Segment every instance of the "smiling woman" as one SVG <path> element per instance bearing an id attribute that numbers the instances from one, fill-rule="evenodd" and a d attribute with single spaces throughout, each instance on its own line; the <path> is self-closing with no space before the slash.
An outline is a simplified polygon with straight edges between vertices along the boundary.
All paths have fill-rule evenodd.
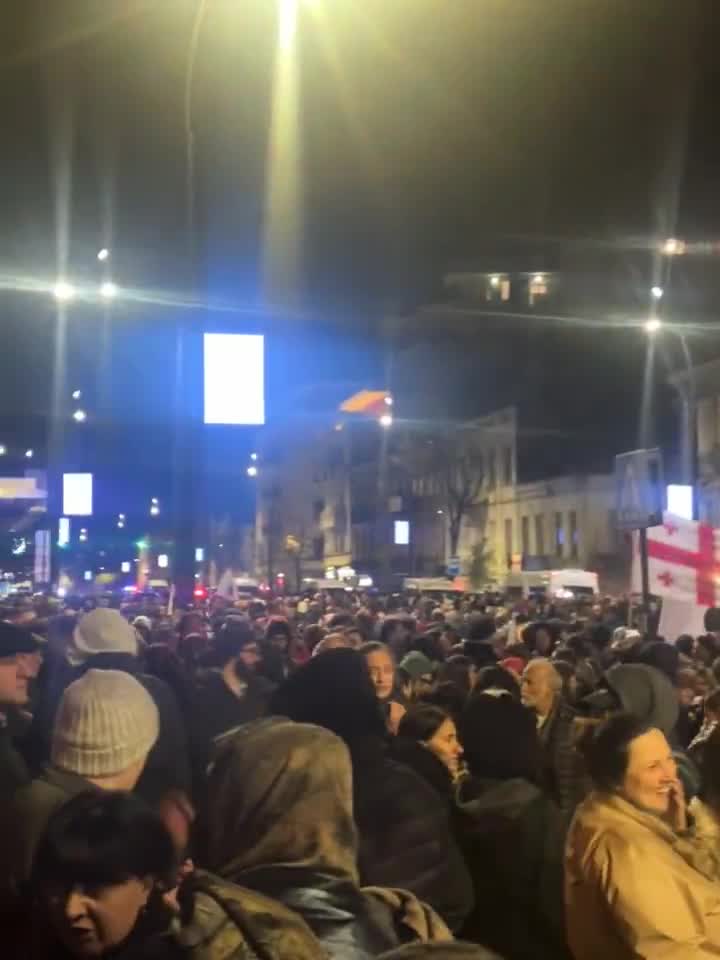
<path id="1" fill-rule="evenodd" d="M 710 875 L 692 836 L 688 834 L 684 795 L 670 747 L 663 733 L 627 714 L 618 714 L 600 727 L 587 749 L 587 767 L 596 790 L 578 809 L 569 832 L 566 854 L 565 893 L 568 942 L 576 960 L 648 958 L 715 957 L 720 939 L 720 890 Z"/>

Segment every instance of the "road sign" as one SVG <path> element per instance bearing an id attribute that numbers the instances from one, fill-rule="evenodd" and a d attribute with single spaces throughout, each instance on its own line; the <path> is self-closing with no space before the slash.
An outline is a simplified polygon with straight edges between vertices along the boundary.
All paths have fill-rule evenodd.
<path id="1" fill-rule="evenodd" d="M 449 558 L 447 565 L 447 575 L 452 578 L 459 576 L 461 567 L 460 556 L 453 556 Z"/>
<path id="2" fill-rule="evenodd" d="M 662 462 L 662 455 L 659 449 L 646 450 L 642 449 L 618 455 L 615 460 L 617 527 L 624 530 L 635 530 L 644 529 L 661 524 L 664 506 L 664 492 Z"/>

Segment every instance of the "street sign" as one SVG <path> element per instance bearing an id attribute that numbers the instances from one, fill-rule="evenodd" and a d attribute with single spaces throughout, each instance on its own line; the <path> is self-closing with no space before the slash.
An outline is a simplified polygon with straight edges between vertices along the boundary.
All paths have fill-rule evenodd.
<path id="1" fill-rule="evenodd" d="M 461 567 L 460 556 L 453 556 L 449 558 L 447 565 L 447 575 L 451 578 L 459 576 Z"/>
<path id="2" fill-rule="evenodd" d="M 624 530 L 639 530 L 661 524 L 664 506 L 664 492 L 662 462 L 662 455 L 659 449 L 645 450 L 642 449 L 618 455 L 615 459 L 617 527 Z"/>

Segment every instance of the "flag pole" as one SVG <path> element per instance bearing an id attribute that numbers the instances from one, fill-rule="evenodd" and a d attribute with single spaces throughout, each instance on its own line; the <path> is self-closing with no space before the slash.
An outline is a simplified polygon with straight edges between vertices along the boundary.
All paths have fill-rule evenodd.
<path id="1" fill-rule="evenodd" d="M 647 528 L 643 527 L 639 531 L 640 564 L 641 574 L 642 606 L 644 623 L 643 628 L 644 632 L 649 631 L 650 610 L 649 571 L 648 548 Z"/>

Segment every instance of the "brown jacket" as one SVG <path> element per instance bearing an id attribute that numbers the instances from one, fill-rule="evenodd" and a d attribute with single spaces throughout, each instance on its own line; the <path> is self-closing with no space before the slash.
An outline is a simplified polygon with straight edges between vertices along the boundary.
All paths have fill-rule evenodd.
<path id="1" fill-rule="evenodd" d="M 566 847 L 565 894 L 568 943 L 576 960 L 710 960 L 720 958 L 720 885 L 709 880 L 700 871 L 705 865 L 692 840 L 677 835 L 662 819 L 638 809 L 617 795 L 591 794 L 579 807 L 570 828 Z"/>

